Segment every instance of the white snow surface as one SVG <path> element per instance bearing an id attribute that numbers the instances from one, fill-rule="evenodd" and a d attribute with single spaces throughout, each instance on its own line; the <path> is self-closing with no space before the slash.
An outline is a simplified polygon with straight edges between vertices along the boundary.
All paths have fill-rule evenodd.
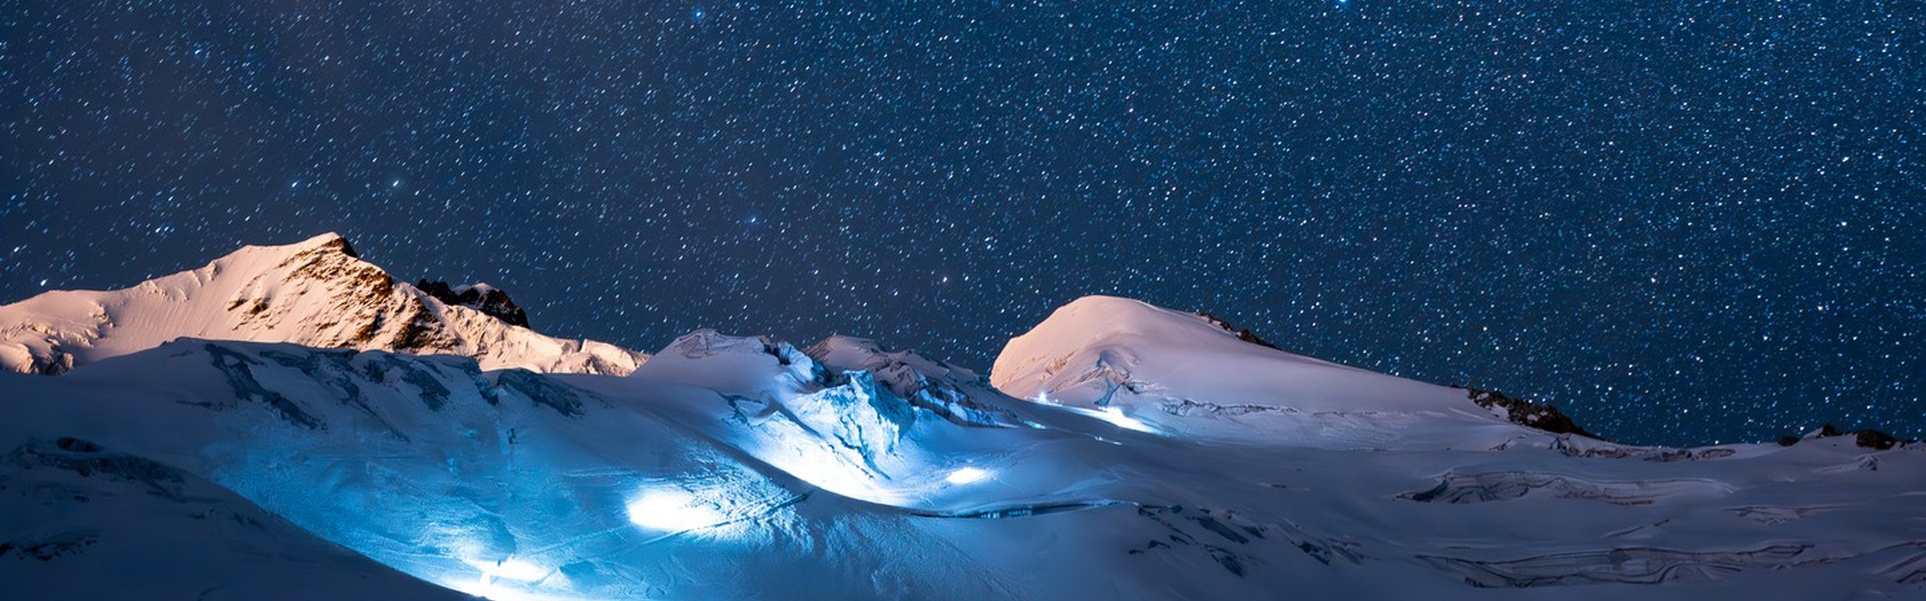
<path id="1" fill-rule="evenodd" d="M 149 280 L 127 289 L 110 291 L 52 291 L 0 308 L 0 370 L 27 373 L 61 373 L 84 363 L 146 350 L 180 337 L 268 342 L 292 342 L 308 346 L 428 354 L 454 354 L 476 358 L 487 369 L 519 368 L 547 372 L 627 374 L 648 356 L 597 341 L 556 339 L 504 322 L 470 308 L 448 305 L 354 256 L 346 240 L 331 232 L 288 246 L 248 246 L 200 268 Z"/>
<path id="2" fill-rule="evenodd" d="M 1926 448 L 1913 444 L 1882 452 L 1854 446 L 1850 437 L 1811 438 L 1798 443 L 1656 450 L 1544 433 L 1506 422 L 1468 402 L 1463 392 L 1347 368 L 1248 344 L 1188 315 L 1114 298 L 1077 301 L 1010 346 L 991 377 L 862 338 L 836 337 L 801 349 L 776 339 L 699 331 L 678 339 L 626 377 L 486 369 L 472 358 L 185 338 L 50 377 L 0 373 L 0 517 L 0 590 L 35 599 L 128 598 L 60 587 L 70 575 L 127 573 L 131 556 L 168 553 L 188 541 L 232 541 L 315 552 L 318 537 L 382 565 L 331 554 L 318 565 L 369 576 L 303 586 L 353 599 L 391 568 L 440 587 L 493 599 L 1608 599 L 1926 599 Z M 225 488 L 192 494 L 229 513 L 257 507 L 288 527 L 236 529 L 223 519 L 180 520 L 181 508 L 202 505 L 132 492 L 176 486 L 168 478 L 120 478 L 124 474 L 168 474 Z M 22 544 L 98 528 L 99 512 L 63 496 L 114 487 L 117 551 L 83 545 L 46 559 L 21 554 Z M 140 572 L 129 586 L 184 591 L 242 575 Z M 1199 403 L 1269 409 L 1195 411 Z M 232 565 L 222 550 L 202 550 L 210 563 Z"/>
<path id="3" fill-rule="evenodd" d="M 0 591 L 8 599 L 88 599 L 321 600 L 350 599 L 414 601 L 467 599 L 467 595 L 414 578 L 309 533 L 201 477 L 139 457 L 103 449 L 87 441 L 69 438 L 31 439 L 9 436 L 0 457 L 0 559 Z"/>
<path id="4" fill-rule="evenodd" d="M 1194 439 L 1340 448 L 1365 447 L 1464 446 L 1487 448 L 1519 437 L 1546 438 L 1544 434 L 1518 430 L 1469 400 L 1465 391 L 1358 369 L 1249 343 L 1200 315 L 1161 308 L 1133 299 L 1090 295 L 1061 307 L 1034 329 L 1009 341 L 992 368 L 991 383 L 1007 395 L 1097 412 L 1157 432 Z"/>

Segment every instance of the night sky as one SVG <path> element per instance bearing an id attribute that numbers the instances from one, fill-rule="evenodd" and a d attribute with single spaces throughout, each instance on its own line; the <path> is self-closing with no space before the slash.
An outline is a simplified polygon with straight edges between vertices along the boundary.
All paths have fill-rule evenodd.
<path id="1" fill-rule="evenodd" d="M 512 293 L 539 330 L 653 350 L 700 326 L 808 343 L 832 333 L 858 334 L 986 371 L 1002 344 L 1072 298 L 1100 292 L 1215 313 L 1296 352 L 1440 383 L 1468 383 L 1557 403 L 1590 429 L 1626 442 L 1677 444 L 1766 439 L 1830 422 L 1926 435 L 1926 109 L 1926 13 L 1916 1 L 1797 1 L 902 2 L 402 1 L 0 1 L 0 303 L 54 288 L 115 288 L 201 264 L 246 243 L 288 243 L 332 229 L 398 277 L 490 282 Z"/>

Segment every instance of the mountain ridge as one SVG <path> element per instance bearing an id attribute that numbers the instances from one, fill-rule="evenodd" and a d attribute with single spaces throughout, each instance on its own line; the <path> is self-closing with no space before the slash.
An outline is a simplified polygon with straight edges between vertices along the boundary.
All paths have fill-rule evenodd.
<path id="1" fill-rule="evenodd" d="M 393 278 L 383 269 L 360 259 L 352 245 L 339 234 L 326 233 L 289 245 L 244 247 L 198 268 L 147 280 L 126 289 L 97 291 L 51 291 L 0 307 L 0 369 L 24 373 L 55 374 L 87 362 L 145 349 L 178 337 L 303 343 L 307 346 L 421 353 L 450 353 L 470 356 L 493 368 L 525 368 L 540 371 L 625 374 L 647 360 L 645 355 L 593 340 L 566 340 L 547 337 L 516 323 L 520 310 L 495 289 L 465 288 L 477 307 L 447 302 L 430 292 Z"/>
<path id="2" fill-rule="evenodd" d="M 1677 449 L 1634 447 L 1528 426 L 1559 421 L 1527 402 L 1509 402 L 1279 351 L 1208 317 L 1113 297 L 1079 298 L 1012 340 L 987 375 L 870 340 L 836 335 L 802 348 L 770 336 L 734 336 L 703 328 L 680 337 L 623 375 L 563 363 L 568 347 L 471 345 L 473 332 L 539 335 L 393 279 L 355 256 L 345 239 L 320 237 L 292 247 L 250 247 L 205 267 L 116 292 L 52 293 L 0 309 L 0 317 L 35 311 L 27 341 L 70 343 L 79 368 L 54 376 L 0 373 L 0 448 L 17 450 L 0 462 L 0 558 L 11 582 L 62 583 L 68 574 L 116 574 L 116 591 L 213 589 L 200 572 L 144 573 L 127 566 L 185 541 L 225 541 L 305 553 L 323 541 L 360 554 L 330 564 L 354 577 L 391 578 L 394 571 L 458 592 L 507 601 L 580 601 L 616 598 L 1084 599 L 1367 598 L 1493 599 L 1614 599 L 1909 597 L 1926 587 L 1926 530 L 1913 511 L 1926 482 L 1926 447 L 1899 441 L 1868 451 L 1859 436 L 1813 436 L 1792 446 L 1764 443 Z M 177 334 L 202 318 L 233 318 L 221 332 L 284 340 L 209 339 Z M 193 518 L 270 515 L 295 529 L 261 529 Z M 33 584 L 57 600 L 90 597 L 55 584 Z M 396 348 L 336 348 L 310 345 L 343 338 Z M 216 503 L 171 499 L 191 484 Z M 311 590 L 356 596 L 347 580 Z M 90 336 L 52 337 L 71 324 Z M 140 515 L 107 524 L 120 507 Z"/>

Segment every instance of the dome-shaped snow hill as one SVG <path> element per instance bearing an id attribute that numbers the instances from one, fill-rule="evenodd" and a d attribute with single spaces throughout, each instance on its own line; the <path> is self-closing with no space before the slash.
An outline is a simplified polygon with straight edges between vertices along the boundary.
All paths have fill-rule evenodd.
<path id="1" fill-rule="evenodd" d="M 1098 411 L 1174 435 L 1255 442 L 1344 447 L 1427 444 L 1490 447 L 1522 433 L 1472 402 L 1465 391 L 1354 368 L 1290 353 L 1241 339 L 1237 333 L 1203 315 L 1170 310 L 1127 298 L 1088 296 L 1066 304 L 1028 332 L 1011 340 L 994 362 L 991 384 L 1010 396 Z"/>

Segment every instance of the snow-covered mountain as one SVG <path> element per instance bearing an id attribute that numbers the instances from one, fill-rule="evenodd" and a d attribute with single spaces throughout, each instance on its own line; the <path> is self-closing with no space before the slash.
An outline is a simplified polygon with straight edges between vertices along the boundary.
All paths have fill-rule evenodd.
<path id="1" fill-rule="evenodd" d="M 185 338 L 88 364 L 60 376 L 0 375 L 0 447 L 15 450 L 0 473 L 0 591 L 43 600 L 100 597 L 65 585 L 73 575 L 118 573 L 136 556 L 167 553 L 177 540 L 239 541 L 236 553 L 311 558 L 333 543 L 361 555 L 315 561 L 371 580 L 300 581 L 307 590 L 356 597 L 397 570 L 435 586 L 494 599 L 1483 599 L 1926 599 L 1926 447 L 1865 448 L 1850 436 L 1689 449 L 1634 448 L 1520 425 L 1454 390 L 1339 366 L 1249 343 L 1207 319 L 1122 299 L 1095 297 L 1074 302 L 1010 344 L 990 375 L 850 336 L 798 347 L 774 338 L 700 330 L 675 340 L 626 377 L 488 368 L 472 358 Z M 157 590 L 198 590 L 236 575 L 140 574 Z M 118 547 L 64 544 L 100 527 L 110 510 Z M 246 515 L 268 527 L 235 527 L 226 515 Z M 217 549 L 193 561 L 239 562 Z M 117 499 L 97 509 L 72 495 Z"/>
<path id="2" fill-rule="evenodd" d="M 1205 315 L 1175 311 L 1124 298 L 1090 295 L 1063 306 L 1035 328 L 1009 342 L 994 364 L 990 380 L 998 389 L 1013 396 L 1095 412 L 1146 430 L 1191 439 L 1275 445 L 1340 448 L 1379 447 L 1489 448 L 1525 439 L 1548 440 L 1551 436 L 1509 426 L 1470 399 L 1466 391 L 1386 375 L 1292 354 L 1252 341 Z"/>
<path id="3" fill-rule="evenodd" d="M 0 308 L 0 369 L 25 373 L 59 374 L 84 363 L 145 350 L 179 337 L 295 343 L 313 347 L 389 351 L 418 354 L 454 354 L 476 358 L 487 369 L 520 368 L 546 372 L 625 374 L 647 359 L 645 355 L 596 341 L 554 339 L 529 330 L 522 312 L 501 292 L 488 286 L 440 287 L 447 300 L 393 278 L 380 268 L 359 259 L 348 242 L 337 234 L 325 234 L 288 246 L 249 246 L 196 269 L 150 280 L 128 289 L 109 291 L 53 291 Z"/>

